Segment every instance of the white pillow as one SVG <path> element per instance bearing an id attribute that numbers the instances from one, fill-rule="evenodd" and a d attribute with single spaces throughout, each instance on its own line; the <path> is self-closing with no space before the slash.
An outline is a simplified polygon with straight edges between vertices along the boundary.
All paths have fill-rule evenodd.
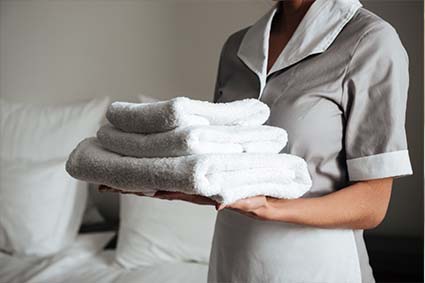
<path id="1" fill-rule="evenodd" d="M 65 163 L 69 154 L 79 141 L 88 136 L 94 136 L 103 119 L 109 101 L 108 97 L 64 106 L 36 106 L 10 102 L 0 98 L 0 249 L 13 254 L 42 256 L 51 254 L 56 252 L 73 242 L 80 225 L 87 198 L 87 193 L 86 184 L 71 178 L 65 171 Z"/>
<path id="2" fill-rule="evenodd" d="M 57 106 L 43 106 L 12 102 L 0 98 L 0 157 L 9 160 L 21 159 L 39 161 L 63 158 L 67 157 L 72 150 L 83 138 L 95 135 L 96 131 L 103 120 L 109 102 L 109 98 L 101 98 L 72 104 Z"/>
<path id="3" fill-rule="evenodd" d="M 132 195 L 121 195 L 120 212 L 120 224 L 116 256 L 116 261 L 123 267 L 128 269 L 165 262 L 195 261 L 204 263 L 208 263 L 216 215 L 215 207 L 211 206 L 203 206 L 181 201 L 170 201 Z"/>
<path id="4" fill-rule="evenodd" d="M 38 162 L 19 160 L 21 161 L 8 161 L 0 160 L 1 167 L 0 174 L 1 185 L 0 192 L 0 248 L 9 253 L 20 255 L 46 255 L 51 254 L 72 243 L 79 228 L 87 196 L 87 192 L 83 183 L 73 179 L 67 174 L 64 168 L 65 164 L 63 160 L 57 160 Z"/>

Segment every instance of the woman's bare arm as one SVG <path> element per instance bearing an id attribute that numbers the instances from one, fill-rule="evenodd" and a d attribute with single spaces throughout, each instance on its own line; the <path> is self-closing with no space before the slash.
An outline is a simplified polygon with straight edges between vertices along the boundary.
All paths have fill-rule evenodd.
<path id="1" fill-rule="evenodd" d="M 175 192 L 160 191 L 153 197 L 157 198 L 171 200 L 181 200 L 203 205 L 213 205 L 219 210 L 226 208 L 234 210 L 238 212 L 258 219 L 291 223 L 324 228 L 370 229 L 379 225 L 384 218 L 389 204 L 393 179 L 391 178 L 385 178 L 366 181 L 360 181 L 337 191 L 320 197 L 292 199 L 290 200 L 259 196 L 243 199 L 227 206 L 221 205 L 215 201 L 206 197 Z M 106 191 L 120 191 L 109 187 L 101 186 L 99 190 Z M 142 196 L 142 193 L 133 193 Z"/>
<path id="2" fill-rule="evenodd" d="M 393 179 L 391 178 L 385 178 L 358 182 L 335 192 L 320 197 L 310 198 L 304 198 L 288 200 L 271 198 L 262 196 L 244 199 L 227 206 L 220 206 L 219 210 L 226 207 L 259 219 L 278 221 L 325 228 L 371 229 L 380 224 L 384 218 L 389 204 Z"/>

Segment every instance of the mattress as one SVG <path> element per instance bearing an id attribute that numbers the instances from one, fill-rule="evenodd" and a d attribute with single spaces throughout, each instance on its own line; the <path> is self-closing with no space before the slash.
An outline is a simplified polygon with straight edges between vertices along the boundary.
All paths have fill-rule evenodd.
<path id="1" fill-rule="evenodd" d="M 75 242 L 66 249 L 59 253 L 53 256 L 44 258 L 26 257 L 14 257 L 0 252 L 0 282 L 17 283 L 73 283 L 77 282 L 84 283 L 96 283 L 100 282 L 109 283 L 149 283 L 162 282 L 166 283 L 189 282 L 206 282 L 208 266 L 203 264 L 188 262 L 168 262 L 152 266 L 148 266 L 132 270 L 126 270 L 122 268 L 113 261 L 114 255 L 114 250 L 103 250 L 103 248 L 115 234 L 111 232 L 107 233 L 85 234 L 79 236 Z"/>

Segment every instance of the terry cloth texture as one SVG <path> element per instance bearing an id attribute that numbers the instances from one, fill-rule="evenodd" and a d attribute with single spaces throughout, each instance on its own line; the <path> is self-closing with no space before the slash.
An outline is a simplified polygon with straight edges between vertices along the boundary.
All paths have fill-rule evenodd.
<path id="1" fill-rule="evenodd" d="M 141 157 L 172 157 L 196 154 L 221 153 L 279 153 L 285 146 L 287 142 L 287 134 L 285 130 L 281 128 L 263 125 L 257 126 L 192 126 L 181 128 L 180 127 L 173 130 L 161 133 L 147 134 L 137 134 L 124 132 L 108 124 L 101 127 L 97 133 L 97 137 L 102 146 L 109 150 L 126 156 Z"/>
<path id="2" fill-rule="evenodd" d="M 227 103 L 213 103 L 205 101 L 193 100 L 186 97 L 179 97 L 166 101 L 147 103 L 138 103 L 116 102 L 112 103 L 107 111 L 106 116 L 110 123 L 122 131 L 134 133 L 149 133 L 162 132 L 174 129 L 178 127 L 183 127 L 195 125 L 242 125 L 246 126 L 261 125 L 268 119 L 270 112 L 269 107 L 265 104 L 256 99 L 245 99 Z"/>
<path id="3" fill-rule="evenodd" d="M 242 198 L 258 195 L 266 195 L 278 198 L 296 198 L 301 196 L 312 186 L 306 162 L 301 158 L 294 155 L 284 154 L 250 153 L 216 154 L 204 154 L 164 158 L 142 158 L 126 157 L 109 151 L 103 148 L 96 138 L 89 138 L 82 141 L 71 154 L 66 165 L 66 169 L 71 176 L 88 182 L 102 184 L 126 191 L 152 192 L 156 190 L 178 191 L 190 194 L 197 194 L 213 198 L 219 202 L 227 204 Z"/>

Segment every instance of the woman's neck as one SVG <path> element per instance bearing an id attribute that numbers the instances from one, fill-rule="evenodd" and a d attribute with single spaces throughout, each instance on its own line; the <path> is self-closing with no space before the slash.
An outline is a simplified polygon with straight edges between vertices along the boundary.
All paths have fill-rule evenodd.
<path id="1" fill-rule="evenodd" d="M 281 32 L 295 29 L 306 13 L 315 0 L 286 0 L 284 1 L 280 1 L 277 3 L 278 7 L 277 13 L 277 17 L 274 17 L 272 28 L 272 32 Z"/>

